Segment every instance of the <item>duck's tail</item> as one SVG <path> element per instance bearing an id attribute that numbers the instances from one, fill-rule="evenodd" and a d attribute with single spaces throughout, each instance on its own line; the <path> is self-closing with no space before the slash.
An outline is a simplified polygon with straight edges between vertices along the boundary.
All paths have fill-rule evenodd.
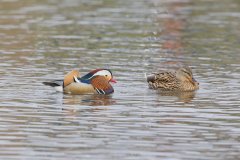
<path id="1" fill-rule="evenodd" d="M 63 80 L 54 80 L 56 81 L 47 82 L 43 82 L 44 85 L 50 86 L 54 88 L 55 88 L 55 90 L 59 92 L 63 92 Z"/>
<path id="2" fill-rule="evenodd" d="M 154 75 L 151 75 L 147 76 L 146 80 L 147 78 L 147 82 L 154 82 L 155 81 L 155 77 L 157 76 Z"/>
<path id="3" fill-rule="evenodd" d="M 52 87 L 61 86 L 58 82 L 54 81 L 50 82 L 43 82 L 44 85 L 51 86 Z"/>

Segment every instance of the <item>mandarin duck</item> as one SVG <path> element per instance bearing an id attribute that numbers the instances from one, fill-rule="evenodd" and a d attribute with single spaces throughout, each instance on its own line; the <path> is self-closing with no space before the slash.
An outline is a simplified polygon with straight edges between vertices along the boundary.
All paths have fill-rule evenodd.
<path id="1" fill-rule="evenodd" d="M 161 91 L 193 91 L 199 89 L 199 84 L 193 77 L 192 70 L 188 67 L 182 67 L 177 70 L 173 72 L 174 71 L 168 71 L 157 73 L 152 74 L 154 75 L 147 76 L 147 81 L 150 89 L 158 89 Z"/>
<path id="2" fill-rule="evenodd" d="M 113 78 L 112 72 L 108 69 L 96 69 L 81 77 L 79 71 L 75 70 L 73 70 L 67 74 L 65 75 L 63 80 L 57 80 L 49 82 L 43 82 L 43 84 L 53 87 L 58 91 L 70 94 L 98 94 L 105 95 L 110 94 L 114 92 L 113 88 L 109 82 L 111 82 L 115 83 L 117 82 Z"/>

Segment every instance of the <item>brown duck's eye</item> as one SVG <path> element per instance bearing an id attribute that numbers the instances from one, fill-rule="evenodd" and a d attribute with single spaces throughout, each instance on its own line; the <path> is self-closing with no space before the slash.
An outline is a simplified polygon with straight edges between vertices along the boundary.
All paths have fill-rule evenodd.
<path id="1" fill-rule="evenodd" d="M 189 76 L 190 74 L 188 71 L 184 70 L 183 71 L 183 72 L 188 74 Z"/>
<path id="2" fill-rule="evenodd" d="M 189 75 L 191 74 L 188 72 L 184 72 L 187 73 Z"/>
<path id="3" fill-rule="evenodd" d="M 104 76 L 107 77 L 107 75 Z"/>
<path id="4" fill-rule="evenodd" d="M 184 70 L 183 73 L 184 71 L 187 75 L 191 76 L 192 75 L 188 72 Z"/>

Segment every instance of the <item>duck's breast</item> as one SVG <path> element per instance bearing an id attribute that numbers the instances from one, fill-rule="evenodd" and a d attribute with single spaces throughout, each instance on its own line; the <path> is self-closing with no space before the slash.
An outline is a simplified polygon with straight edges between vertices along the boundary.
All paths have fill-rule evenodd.
<path id="1" fill-rule="evenodd" d="M 187 81 L 188 82 L 186 82 L 181 83 L 180 87 L 181 85 L 180 90 L 185 91 L 193 91 L 199 89 L 199 86 L 196 84 L 191 83 Z"/>

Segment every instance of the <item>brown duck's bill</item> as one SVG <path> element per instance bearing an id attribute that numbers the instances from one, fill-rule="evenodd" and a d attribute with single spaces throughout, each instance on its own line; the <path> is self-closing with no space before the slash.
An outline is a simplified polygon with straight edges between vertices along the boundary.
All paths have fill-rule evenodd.
<path id="1" fill-rule="evenodd" d="M 199 83 L 198 84 L 200 83 L 196 81 L 195 78 L 192 77 L 192 81 L 195 83 Z"/>

